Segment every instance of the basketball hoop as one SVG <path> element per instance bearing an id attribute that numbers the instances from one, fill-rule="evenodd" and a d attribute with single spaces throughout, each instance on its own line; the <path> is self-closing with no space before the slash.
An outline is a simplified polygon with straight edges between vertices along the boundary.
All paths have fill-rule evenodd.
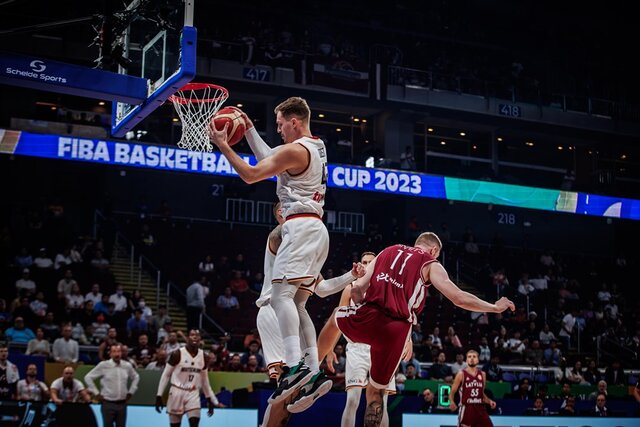
<path id="1" fill-rule="evenodd" d="M 205 151 L 210 152 L 214 149 L 210 142 L 207 128 L 212 117 L 220 108 L 227 99 L 229 95 L 227 89 L 218 85 L 207 83 L 189 83 L 167 99 L 173 103 L 182 124 L 182 135 L 180 140 L 177 145 L 181 148 L 193 151 Z"/>

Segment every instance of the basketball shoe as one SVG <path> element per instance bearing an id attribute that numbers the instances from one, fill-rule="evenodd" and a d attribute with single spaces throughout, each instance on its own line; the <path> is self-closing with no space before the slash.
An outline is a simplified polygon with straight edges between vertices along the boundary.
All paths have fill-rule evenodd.
<path id="1" fill-rule="evenodd" d="M 297 397 L 287 406 L 287 410 L 292 413 L 300 413 L 311 407 L 316 400 L 330 391 L 332 387 L 333 383 L 324 373 L 323 371 L 320 371 L 312 376 L 310 380 L 300 388 L 300 391 Z"/>
<path id="2" fill-rule="evenodd" d="M 268 403 L 272 404 L 277 403 L 288 397 L 297 389 L 309 381 L 313 375 L 310 369 L 305 365 L 302 359 L 297 365 L 291 368 L 284 366 L 277 388 L 269 398 Z"/>

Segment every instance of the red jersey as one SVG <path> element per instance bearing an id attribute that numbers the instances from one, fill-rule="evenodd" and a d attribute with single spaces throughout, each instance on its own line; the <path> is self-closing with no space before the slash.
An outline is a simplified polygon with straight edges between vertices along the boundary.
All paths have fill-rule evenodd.
<path id="1" fill-rule="evenodd" d="M 483 404 L 483 400 L 485 383 L 484 378 L 480 369 L 477 369 L 475 375 L 473 375 L 465 369 L 463 369 L 463 379 L 459 389 L 460 405 L 472 405 Z"/>
<path id="2" fill-rule="evenodd" d="M 421 274 L 422 267 L 437 260 L 421 249 L 398 244 L 386 248 L 377 256 L 373 274 L 370 280 L 370 285 L 364 297 L 363 302 L 380 307 L 389 317 L 403 320 L 415 324 L 417 320 L 417 315 L 423 310 L 428 284 Z"/>

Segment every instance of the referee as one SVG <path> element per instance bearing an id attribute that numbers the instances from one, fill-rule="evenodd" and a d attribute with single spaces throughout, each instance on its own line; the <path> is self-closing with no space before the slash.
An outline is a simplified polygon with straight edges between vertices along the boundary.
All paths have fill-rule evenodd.
<path id="1" fill-rule="evenodd" d="M 121 359 L 122 353 L 122 347 L 119 343 L 110 347 L 110 359 L 99 363 L 89 372 L 85 375 L 85 381 L 88 385 L 88 389 L 96 398 L 102 404 L 101 409 L 104 427 L 125 427 L 127 410 L 126 405 L 131 396 L 136 392 L 140 378 L 130 362 Z M 96 387 L 95 382 L 96 379 L 100 379 L 101 387 L 101 391 Z M 132 383 L 128 386 L 129 379 Z"/>

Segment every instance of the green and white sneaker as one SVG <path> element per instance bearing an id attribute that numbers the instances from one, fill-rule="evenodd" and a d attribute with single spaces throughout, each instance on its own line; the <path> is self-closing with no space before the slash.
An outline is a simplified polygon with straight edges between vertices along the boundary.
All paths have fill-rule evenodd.
<path id="1" fill-rule="evenodd" d="M 300 387 L 309 381 L 313 375 L 310 369 L 301 360 L 297 365 L 291 368 L 285 366 L 277 387 L 273 394 L 269 397 L 268 402 L 270 404 L 275 404 L 285 399 Z"/>
<path id="2" fill-rule="evenodd" d="M 318 371 L 308 382 L 302 386 L 298 395 L 287 407 L 287 410 L 292 413 L 300 413 L 311 407 L 316 400 L 330 391 L 334 383 L 321 371 Z"/>

